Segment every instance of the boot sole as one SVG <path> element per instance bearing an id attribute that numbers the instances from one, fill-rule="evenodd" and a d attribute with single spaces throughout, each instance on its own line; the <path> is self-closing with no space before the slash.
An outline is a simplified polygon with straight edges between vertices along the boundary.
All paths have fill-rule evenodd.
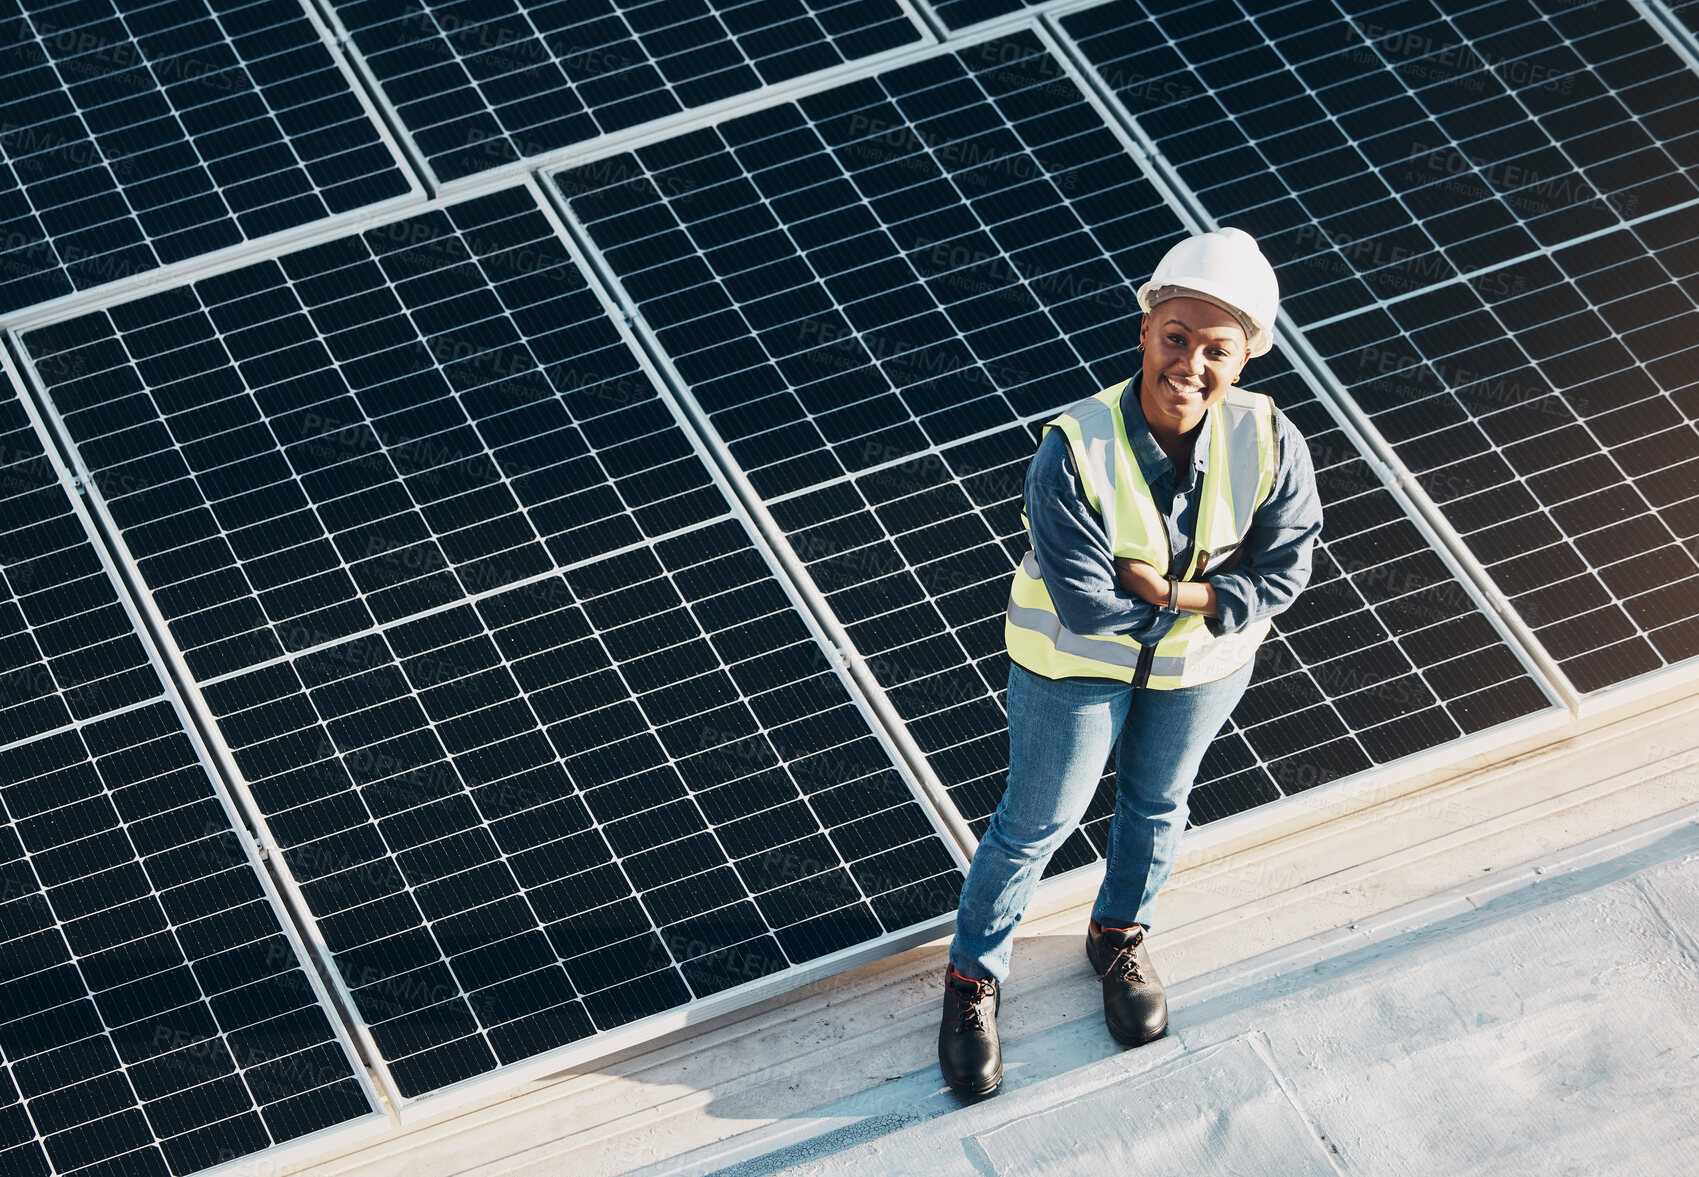
<path id="1" fill-rule="evenodd" d="M 1003 1075 L 1001 1066 L 996 1074 L 987 1085 L 977 1089 L 966 1085 L 958 1085 L 951 1082 L 946 1077 L 946 1085 L 958 1095 L 970 1098 L 981 1098 L 996 1092 L 1000 1086 Z"/>
<path id="2" fill-rule="evenodd" d="M 1166 1022 L 1160 1032 L 1147 1038 L 1133 1037 L 1125 1037 L 1118 1033 L 1115 1028 L 1105 1017 L 1105 1023 L 1111 1036 L 1118 1044 L 1125 1048 L 1135 1048 L 1157 1040 L 1167 1035 L 1167 1027 Z"/>

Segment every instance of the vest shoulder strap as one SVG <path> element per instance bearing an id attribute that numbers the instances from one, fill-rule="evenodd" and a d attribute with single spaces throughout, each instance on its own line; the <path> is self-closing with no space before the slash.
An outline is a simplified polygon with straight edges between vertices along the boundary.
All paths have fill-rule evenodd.
<path id="1" fill-rule="evenodd" d="M 1126 380 L 1074 403 L 1045 425 L 1045 431 L 1055 428 L 1062 432 L 1070 449 L 1080 484 L 1089 505 L 1108 519 L 1112 518 L 1115 487 L 1115 455 L 1121 443 L 1119 400 L 1130 380 Z"/>

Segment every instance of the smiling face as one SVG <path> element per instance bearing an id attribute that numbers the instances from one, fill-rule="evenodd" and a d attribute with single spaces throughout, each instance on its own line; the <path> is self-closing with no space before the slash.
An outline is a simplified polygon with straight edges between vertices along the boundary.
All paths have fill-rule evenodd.
<path id="1" fill-rule="evenodd" d="M 1139 399 L 1153 433 L 1159 440 L 1179 438 L 1198 426 L 1208 408 L 1222 399 L 1248 359 L 1248 343 L 1243 329 L 1231 314 L 1211 302 L 1189 297 L 1173 297 L 1158 304 L 1141 320 L 1140 337 L 1143 354 Z"/>

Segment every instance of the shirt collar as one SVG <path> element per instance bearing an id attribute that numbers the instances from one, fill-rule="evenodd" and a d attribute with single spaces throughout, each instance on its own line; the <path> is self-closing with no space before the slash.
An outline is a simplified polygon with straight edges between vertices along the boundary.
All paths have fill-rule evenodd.
<path id="1" fill-rule="evenodd" d="M 1151 484 L 1164 475 L 1171 475 L 1178 480 L 1180 473 L 1150 433 L 1139 397 L 1139 377 L 1135 376 L 1128 384 L 1121 399 L 1122 412 L 1129 443 L 1147 483 Z M 1195 478 L 1201 478 L 1207 472 L 1209 447 L 1207 440 L 1213 406 L 1206 413 L 1192 450 L 1191 465 Z"/>

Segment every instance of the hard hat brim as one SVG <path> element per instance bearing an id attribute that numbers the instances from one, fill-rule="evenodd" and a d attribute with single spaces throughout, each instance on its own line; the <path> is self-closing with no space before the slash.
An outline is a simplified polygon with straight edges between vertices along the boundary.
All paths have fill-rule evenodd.
<path id="1" fill-rule="evenodd" d="M 1254 358 L 1267 353 L 1273 346 L 1271 325 L 1261 323 L 1238 307 L 1218 288 L 1206 281 L 1194 281 L 1184 284 L 1152 278 L 1140 286 L 1137 292 L 1137 300 L 1141 310 L 1147 314 L 1162 301 L 1177 297 L 1196 297 L 1217 306 L 1231 314 L 1243 326 L 1248 325 L 1251 329 L 1247 336 L 1248 358 Z M 1165 289 L 1173 291 L 1153 305 L 1149 297 Z"/>

